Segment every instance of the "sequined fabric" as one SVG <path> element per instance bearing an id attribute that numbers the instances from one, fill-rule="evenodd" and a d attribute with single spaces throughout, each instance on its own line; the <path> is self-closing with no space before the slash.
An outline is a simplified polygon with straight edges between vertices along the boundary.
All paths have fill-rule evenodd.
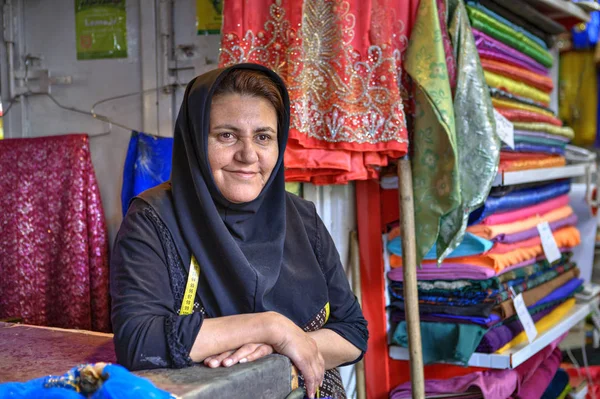
<path id="1" fill-rule="evenodd" d="M 105 331 L 109 331 L 108 250 L 105 220 L 98 187 L 91 160 L 88 136 L 79 134 L 28 139 L 8 139 L 0 142 L 0 272 L 0 318 L 19 317 L 27 324 Z"/>
<path id="2" fill-rule="evenodd" d="M 391 0 L 306 0 L 302 1 L 280 0 L 255 0 L 250 7 L 245 0 L 231 0 L 225 4 L 220 65 L 225 66 L 245 62 L 259 63 L 273 69 L 286 81 L 291 101 L 291 122 L 290 137 L 285 162 L 291 172 L 285 174 L 288 181 L 311 181 L 318 184 L 339 183 L 376 177 L 378 167 L 387 165 L 389 158 L 396 158 L 405 154 L 407 149 L 407 132 L 401 91 L 402 69 L 402 56 L 408 42 L 409 20 L 415 1 L 403 2 Z"/>

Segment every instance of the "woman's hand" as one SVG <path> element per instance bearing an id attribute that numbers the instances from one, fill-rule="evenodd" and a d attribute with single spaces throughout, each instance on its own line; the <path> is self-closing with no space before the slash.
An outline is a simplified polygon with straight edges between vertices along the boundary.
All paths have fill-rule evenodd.
<path id="1" fill-rule="evenodd" d="M 228 367 L 232 366 L 238 363 L 242 363 L 251 362 L 273 353 L 274 350 L 272 346 L 267 344 L 250 343 L 245 345 L 234 351 L 227 351 L 222 354 L 208 357 L 204 360 L 204 364 L 209 367 L 214 368 L 221 366 Z"/>
<path id="2" fill-rule="evenodd" d="M 275 313 L 274 316 L 273 328 L 275 328 L 278 339 L 273 345 L 273 349 L 277 352 L 288 357 L 294 364 L 298 368 L 304 379 L 307 393 L 309 398 L 314 398 L 315 393 L 317 388 L 322 385 L 325 370 L 324 368 L 325 362 L 317 346 L 317 342 L 285 316 Z"/>

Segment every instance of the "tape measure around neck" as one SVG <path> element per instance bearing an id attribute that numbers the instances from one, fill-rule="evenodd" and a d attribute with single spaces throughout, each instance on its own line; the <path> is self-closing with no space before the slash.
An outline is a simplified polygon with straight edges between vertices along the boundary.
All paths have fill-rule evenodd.
<path id="1" fill-rule="evenodd" d="M 194 303 L 198 285 L 200 270 L 199 265 L 196 260 L 194 256 L 192 255 L 190 263 L 189 272 L 185 290 L 179 314 L 182 315 L 189 315 L 193 313 L 194 309 Z"/>

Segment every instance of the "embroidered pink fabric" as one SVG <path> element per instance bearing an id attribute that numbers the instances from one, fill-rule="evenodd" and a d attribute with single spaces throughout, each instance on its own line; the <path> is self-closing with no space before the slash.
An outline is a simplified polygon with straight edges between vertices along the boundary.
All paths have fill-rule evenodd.
<path id="1" fill-rule="evenodd" d="M 106 331 L 110 331 L 108 279 L 108 251 L 106 227 L 99 190 L 91 160 L 88 136 L 81 134 L 0 141 L 0 275 L 0 318 L 19 317 L 27 324 Z"/>

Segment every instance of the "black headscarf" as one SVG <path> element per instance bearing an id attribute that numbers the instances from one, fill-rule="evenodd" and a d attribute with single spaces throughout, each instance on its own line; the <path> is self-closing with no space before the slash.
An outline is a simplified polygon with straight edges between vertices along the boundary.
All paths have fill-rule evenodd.
<path id="1" fill-rule="evenodd" d="M 157 210 L 170 231 L 178 228 L 185 242 L 176 242 L 177 247 L 182 245 L 195 256 L 200 266 L 198 295 L 208 315 L 212 317 L 275 310 L 285 315 L 300 325 L 307 322 L 315 313 L 315 306 L 304 306 L 308 302 L 322 307 L 327 299 L 327 287 L 312 244 L 305 230 L 302 213 L 297 210 L 285 191 L 283 158 L 289 130 L 289 97 L 283 81 L 276 73 L 262 66 L 253 64 L 240 64 L 228 68 L 211 71 L 194 79 L 187 87 L 175 128 L 171 183 L 174 212 Z M 214 92 L 227 73 L 235 69 L 248 69 L 264 72 L 279 88 L 283 99 L 285 112 L 279 116 L 278 131 L 279 157 L 268 181 L 257 198 L 251 202 L 238 204 L 229 202 L 221 193 L 215 184 L 208 160 L 207 147 L 211 104 Z"/>

